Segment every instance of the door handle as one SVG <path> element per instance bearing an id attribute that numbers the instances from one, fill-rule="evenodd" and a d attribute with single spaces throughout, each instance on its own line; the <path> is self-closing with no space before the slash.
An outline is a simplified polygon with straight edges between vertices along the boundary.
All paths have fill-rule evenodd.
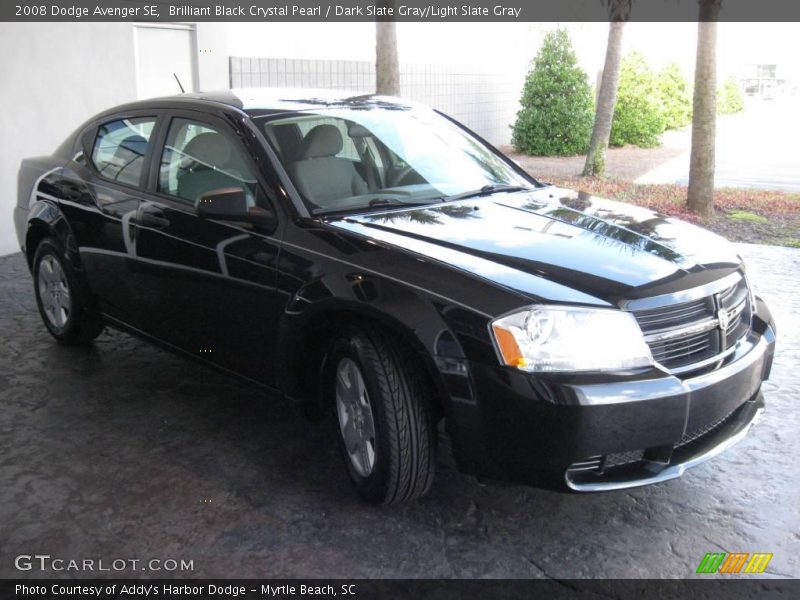
<path id="1" fill-rule="evenodd" d="M 151 207 L 141 209 L 139 216 L 137 220 L 140 225 L 160 229 L 166 228 L 171 222 L 164 216 L 164 212 L 159 209 Z"/>

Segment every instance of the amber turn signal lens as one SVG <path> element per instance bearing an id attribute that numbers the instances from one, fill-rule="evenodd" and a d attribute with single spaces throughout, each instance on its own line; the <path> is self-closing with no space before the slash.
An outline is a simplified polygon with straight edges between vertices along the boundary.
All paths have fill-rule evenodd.
<path id="1" fill-rule="evenodd" d="M 510 366 L 519 367 L 524 367 L 527 363 L 512 333 L 511 332 L 496 325 L 492 326 L 499 349 L 505 363 Z"/>

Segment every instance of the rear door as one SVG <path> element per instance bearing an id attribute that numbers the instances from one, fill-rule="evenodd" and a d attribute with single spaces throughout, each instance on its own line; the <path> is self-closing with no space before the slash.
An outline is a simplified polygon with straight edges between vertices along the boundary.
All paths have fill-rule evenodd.
<path id="1" fill-rule="evenodd" d="M 76 182 L 81 181 L 81 186 L 74 189 L 62 208 L 71 224 L 90 286 L 104 313 L 128 324 L 136 326 L 140 324 L 138 308 L 140 302 L 135 255 L 135 234 L 133 225 L 149 174 L 150 156 L 160 114 L 157 110 L 140 110 L 105 118 L 88 129 L 83 136 L 84 154 L 72 161 Z"/>
<path id="2" fill-rule="evenodd" d="M 276 294 L 276 268 L 279 254 L 282 223 L 268 195 L 264 179 L 234 124 L 224 119 L 194 111 L 174 111 L 168 115 L 155 149 L 146 198 L 140 205 L 135 221 L 138 257 L 144 288 L 150 300 L 146 309 L 149 314 L 148 333 L 201 358 L 262 383 L 271 384 L 273 380 L 273 350 L 281 303 Z M 198 218 L 195 208 L 196 199 L 210 190 L 242 186 L 251 205 L 271 210 L 277 216 L 273 227 Z"/>

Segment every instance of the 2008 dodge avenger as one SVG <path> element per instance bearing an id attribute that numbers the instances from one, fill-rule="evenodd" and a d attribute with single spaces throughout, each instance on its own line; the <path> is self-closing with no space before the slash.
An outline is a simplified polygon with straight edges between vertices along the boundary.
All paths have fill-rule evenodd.
<path id="1" fill-rule="evenodd" d="M 459 469 L 476 476 L 579 491 L 610 490 L 664 481 L 713 456 L 742 438 L 764 409 L 760 385 L 769 375 L 775 346 L 775 327 L 767 305 L 753 294 L 741 259 L 726 241 L 702 229 L 643 208 L 613 202 L 539 182 L 475 134 L 441 113 L 400 99 L 272 90 L 238 90 L 184 95 L 129 104 L 102 113 L 78 129 L 50 156 L 22 161 L 15 225 L 30 267 L 42 322 L 56 339 L 67 344 L 89 343 L 106 326 L 119 328 L 301 402 L 308 414 L 337 420 L 343 458 L 355 487 L 368 502 L 393 503 L 420 497 L 432 485 L 438 437 L 448 435 Z"/>

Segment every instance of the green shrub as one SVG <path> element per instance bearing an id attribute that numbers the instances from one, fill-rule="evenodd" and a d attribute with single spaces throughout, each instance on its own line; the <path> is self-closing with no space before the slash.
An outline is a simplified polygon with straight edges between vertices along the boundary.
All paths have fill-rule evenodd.
<path id="1" fill-rule="evenodd" d="M 693 99 L 691 87 L 676 62 L 666 66 L 658 75 L 658 87 L 665 127 L 667 129 L 676 129 L 688 125 L 692 119 L 692 109 Z"/>
<path id="2" fill-rule="evenodd" d="M 721 88 L 717 90 L 717 113 L 722 115 L 740 112 L 744 110 L 744 100 L 739 85 L 734 77 L 729 77 L 725 82 Z"/>
<path id="3" fill-rule="evenodd" d="M 665 118 L 662 110 L 659 90 L 658 79 L 640 54 L 632 53 L 623 58 L 621 66 L 617 99 L 610 140 L 611 146 L 620 146 L 632 144 L 642 147 L 652 147 L 660 144 L 660 136 L 665 128 Z"/>
<path id="4" fill-rule="evenodd" d="M 547 34 L 539 52 L 533 61 L 524 86 L 521 101 L 522 108 L 518 113 L 513 129 L 512 142 L 517 151 L 527 154 L 548 156 L 559 155 L 572 155 L 582 153 L 587 149 L 593 122 L 593 101 L 591 88 L 586 74 L 579 66 L 567 32 L 561 28 Z"/>

